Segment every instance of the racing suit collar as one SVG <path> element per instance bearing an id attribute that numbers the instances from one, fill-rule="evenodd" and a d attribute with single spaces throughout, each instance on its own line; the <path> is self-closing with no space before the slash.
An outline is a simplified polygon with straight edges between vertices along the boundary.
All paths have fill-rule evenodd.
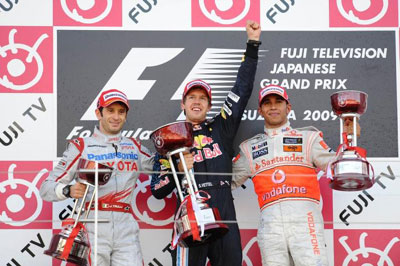
<path id="1" fill-rule="evenodd" d="M 112 144 L 113 143 L 118 143 L 121 141 L 122 137 L 121 132 L 115 135 L 106 135 L 101 132 L 98 127 L 99 126 L 95 126 L 93 135 L 91 136 L 100 142 Z"/>
<path id="2" fill-rule="evenodd" d="M 272 137 L 289 130 L 291 130 L 290 124 L 289 120 L 288 122 L 281 126 L 282 127 L 274 128 L 268 128 L 264 126 L 264 132 L 265 132 L 267 136 Z"/>

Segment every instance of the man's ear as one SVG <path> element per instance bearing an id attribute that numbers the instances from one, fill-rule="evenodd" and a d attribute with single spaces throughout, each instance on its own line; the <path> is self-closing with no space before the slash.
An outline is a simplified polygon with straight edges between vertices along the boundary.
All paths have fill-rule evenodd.
<path id="1" fill-rule="evenodd" d="M 289 114 L 292 108 L 291 104 L 289 102 L 287 105 L 287 116 Z"/>
<path id="2" fill-rule="evenodd" d="M 99 121 L 102 117 L 102 115 L 99 109 L 96 109 L 95 112 L 97 118 Z"/>

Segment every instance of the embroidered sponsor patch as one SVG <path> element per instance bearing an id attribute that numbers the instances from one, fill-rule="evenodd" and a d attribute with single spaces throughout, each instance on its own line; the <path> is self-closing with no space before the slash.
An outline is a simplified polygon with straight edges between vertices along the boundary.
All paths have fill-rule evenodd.
<path id="1" fill-rule="evenodd" d="M 302 145 L 284 145 L 283 147 L 283 151 L 286 152 L 302 152 Z"/>
<path id="2" fill-rule="evenodd" d="M 223 108 L 223 109 L 226 113 L 227 114 L 230 116 L 232 115 L 232 111 L 231 110 L 226 104 L 227 103 L 224 103 Z"/>
<path id="3" fill-rule="evenodd" d="M 262 148 L 258 150 L 252 152 L 252 156 L 254 160 L 255 159 L 261 156 L 268 154 L 268 147 L 263 147 L 265 148 Z"/>
<path id="4" fill-rule="evenodd" d="M 67 164 L 66 160 L 62 159 L 58 162 L 58 165 L 57 166 L 62 169 L 65 169 Z"/>
<path id="5" fill-rule="evenodd" d="M 229 91 L 228 97 L 233 100 L 233 101 L 237 103 L 240 99 L 240 97 L 231 91 L 230 93 Z"/>
<path id="6" fill-rule="evenodd" d="M 284 137 L 283 140 L 283 144 L 301 144 L 303 143 L 303 139 L 301 138 L 294 138 Z"/>
<path id="7" fill-rule="evenodd" d="M 268 145 L 266 140 L 265 142 L 264 140 L 264 142 L 256 144 L 257 145 L 252 145 L 251 148 L 252 151 L 259 149 L 263 147 L 266 147 Z"/>

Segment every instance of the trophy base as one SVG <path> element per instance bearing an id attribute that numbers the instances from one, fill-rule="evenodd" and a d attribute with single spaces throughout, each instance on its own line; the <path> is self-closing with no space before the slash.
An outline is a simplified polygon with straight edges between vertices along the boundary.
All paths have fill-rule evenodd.
<path id="1" fill-rule="evenodd" d="M 330 186 L 333 189 L 341 191 L 358 191 L 367 189 L 371 187 L 372 187 L 373 183 L 368 175 L 357 173 L 344 173 L 342 174 L 338 174 L 333 176 L 333 180 L 331 181 Z"/>
<path id="2" fill-rule="evenodd" d="M 212 242 L 226 234 L 229 231 L 228 226 L 222 223 L 215 223 L 213 224 L 206 224 L 204 227 L 204 234 L 200 241 L 199 240 L 195 240 L 194 241 L 193 236 L 191 231 L 188 231 L 182 234 L 180 239 L 179 242 L 182 246 L 190 248 L 190 247 L 194 247 L 203 245 Z M 200 227 L 198 227 L 198 228 L 200 232 Z"/>
<path id="3" fill-rule="evenodd" d="M 87 259 L 89 255 L 90 249 L 89 245 L 86 243 L 75 239 L 68 257 L 67 262 L 75 264 L 81 266 L 87 266 L 88 264 Z M 53 235 L 50 245 L 49 249 L 44 251 L 44 254 L 51 256 L 56 259 L 63 260 L 62 255 L 68 237 L 62 234 Z"/>
<path id="4" fill-rule="evenodd" d="M 200 212 L 199 217 L 196 219 L 202 218 L 203 222 L 205 222 L 204 227 L 204 233 L 200 240 L 194 240 L 188 215 L 184 215 L 176 221 L 178 226 L 178 232 L 181 234 L 178 241 L 181 246 L 186 247 L 194 247 L 206 244 L 211 242 L 221 237 L 226 234 L 230 230 L 226 224 L 219 222 L 221 220 L 219 212 L 217 208 L 203 208 Z M 201 231 L 201 227 L 197 226 L 200 233 Z"/>

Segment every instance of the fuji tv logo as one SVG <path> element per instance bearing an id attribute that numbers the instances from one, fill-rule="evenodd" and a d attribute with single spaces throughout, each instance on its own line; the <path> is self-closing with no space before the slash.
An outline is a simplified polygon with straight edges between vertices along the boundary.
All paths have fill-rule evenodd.
<path id="1" fill-rule="evenodd" d="M 78 22 L 86 24 L 93 24 L 101 21 L 109 15 L 112 9 L 113 4 L 113 0 L 106 0 L 106 6 L 99 9 L 103 10 L 98 11 L 100 4 L 96 4 L 105 1 L 101 1 L 91 0 L 76 0 L 76 5 L 74 8 L 70 8 L 67 3 L 67 0 L 61 0 L 61 6 L 65 14 L 72 19 Z M 91 14 L 91 17 L 83 17 L 82 13 L 96 13 L 95 15 Z"/>
<path id="2" fill-rule="evenodd" d="M 361 25 L 370 25 L 375 23 L 381 20 L 386 14 L 388 10 L 389 6 L 389 0 L 374 1 L 368 0 L 358 0 L 346 1 L 347 7 L 344 4 L 344 0 L 336 0 L 336 4 L 340 14 L 346 19 L 351 22 Z M 351 1 L 352 6 L 348 6 Z M 380 1 L 382 4 L 381 6 L 379 5 Z M 365 15 L 362 14 L 369 14 Z"/>
<path id="3" fill-rule="evenodd" d="M 2 59 L 7 60 L 7 64 L 1 64 L 3 69 L 8 71 L 0 74 L 4 75 L 0 77 L 0 85 L 1 85 L 12 90 L 20 91 L 28 89 L 32 87 L 38 83 L 42 77 L 44 70 L 44 66 L 42 58 L 37 51 L 45 39 L 49 37 L 47 34 L 42 34 L 32 46 L 22 43 L 15 42 L 17 31 L 16 29 L 11 29 L 9 33 L 9 44 L 0 47 L 0 54 Z"/>

